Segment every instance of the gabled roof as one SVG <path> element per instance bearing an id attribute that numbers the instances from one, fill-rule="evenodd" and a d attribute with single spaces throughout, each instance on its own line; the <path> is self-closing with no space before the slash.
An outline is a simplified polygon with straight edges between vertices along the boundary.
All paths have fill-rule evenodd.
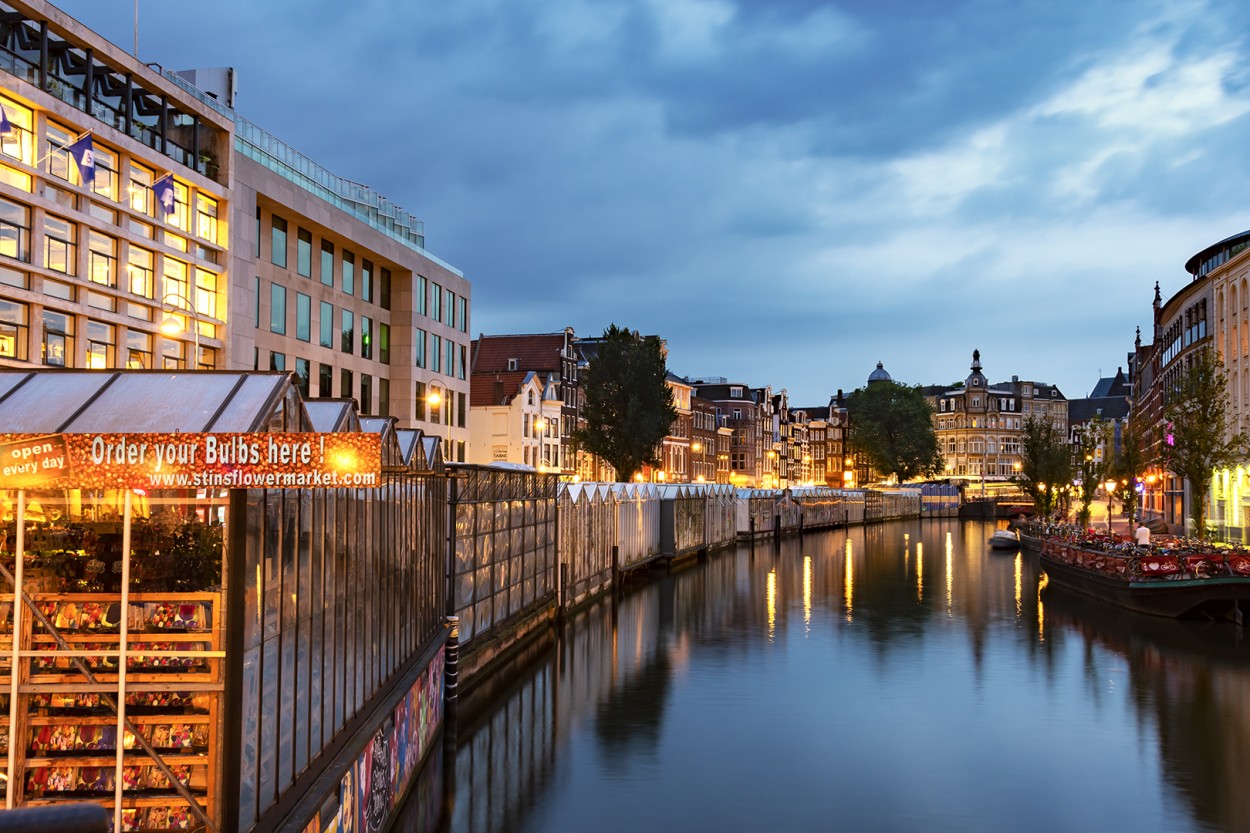
<path id="1" fill-rule="evenodd" d="M 470 407 L 478 407 L 496 405 L 506 405 L 517 395 L 530 372 L 526 371 L 513 371 L 509 372 L 474 373 L 470 380 Z"/>
<path id="2" fill-rule="evenodd" d="M 481 335 L 473 341 L 472 373 L 509 372 L 509 359 L 517 359 L 516 369 L 520 371 L 545 371 L 561 373 L 561 354 L 564 348 L 566 334 L 561 332 L 548 334 Z"/>
<path id="3" fill-rule="evenodd" d="M 353 400 L 349 398 L 326 398 L 305 400 L 305 408 L 309 415 L 314 431 L 326 433 L 333 432 L 354 432 L 360 430 L 360 422 L 357 415 Z"/>
<path id="4" fill-rule="evenodd" d="M 1122 396 L 1112 397 L 1091 398 L 1068 401 L 1068 417 L 1069 425 L 1088 421 L 1098 415 L 1100 410 L 1103 419 L 1123 419 L 1129 415 L 1130 403 L 1128 398 Z"/>
<path id="5" fill-rule="evenodd" d="M 694 388 L 695 395 L 714 402 L 731 401 L 740 401 L 757 404 L 751 393 L 752 389 L 744 384 L 696 384 Z M 739 388 L 742 392 L 737 396 L 730 396 L 730 388 Z"/>
<path id="6" fill-rule="evenodd" d="M 37 433 L 252 432 L 266 430 L 311 430 L 311 423 L 286 372 L 180 371 L 152 370 L 0 370 L 0 432 Z M 288 405 L 299 412 L 284 414 L 285 429 L 272 427 L 272 420 Z"/>
<path id="7" fill-rule="evenodd" d="M 1101 377 L 1088 398 L 1094 399 L 1115 396 L 1131 396 L 1131 388 L 1121 369 L 1119 367 L 1116 374 L 1111 377 Z"/>

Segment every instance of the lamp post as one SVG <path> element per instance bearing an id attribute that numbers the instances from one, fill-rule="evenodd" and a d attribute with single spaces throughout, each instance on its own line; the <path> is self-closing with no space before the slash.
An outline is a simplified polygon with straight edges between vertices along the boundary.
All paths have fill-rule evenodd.
<path id="1" fill-rule="evenodd" d="M 194 354 L 190 363 L 190 370 L 198 369 L 200 350 L 200 330 L 201 318 L 191 302 L 182 294 L 175 292 L 169 292 L 164 295 L 161 302 L 162 310 L 168 305 L 171 312 L 162 322 L 160 326 L 161 332 L 168 336 L 174 336 L 185 333 L 184 323 L 175 318 L 174 312 L 181 313 L 188 313 L 194 321 L 194 325 L 192 329 Z M 182 303 L 180 304 L 169 303 L 171 298 Z"/>
<path id="2" fill-rule="evenodd" d="M 440 408 L 444 398 L 450 405 L 450 396 L 446 387 L 434 382 L 430 382 L 430 391 L 427 395 L 426 400 L 431 407 L 439 410 L 439 418 L 447 417 L 445 421 L 446 428 L 445 435 L 445 462 L 451 460 L 450 429 L 450 418 L 448 413 Z M 442 394 L 438 393 L 442 389 Z"/>
<path id="3" fill-rule="evenodd" d="M 546 463 L 545 452 L 543 446 L 543 437 L 547 427 L 547 420 L 540 414 L 535 419 L 533 423 L 533 429 L 538 442 L 537 464 L 536 468 L 540 471 L 544 470 Z"/>
<path id="4" fill-rule="evenodd" d="M 1108 517 L 1107 519 L 1108 531 L 1110 534 L 1112 527 L 1111 517 L 1112 515 L 1112 504 L 1114 492 L 1116 484 L 1116 480 L 1108 480 L 1103 484 L 1106 490 L 1108 501 Z"/>

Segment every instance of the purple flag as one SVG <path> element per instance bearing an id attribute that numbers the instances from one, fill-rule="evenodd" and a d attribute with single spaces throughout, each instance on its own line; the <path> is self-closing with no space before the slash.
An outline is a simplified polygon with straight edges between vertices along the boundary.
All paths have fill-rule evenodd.
<path id="1" fill-rule="evenodd" d="M 175 191 L 172 171 L 159 178 L 152 184 L 151 188 L 166 216 L 172 215 L 176 211 L 175 196 Z"/>
<path id="2" fill-rule="evenodd" d="M 95 170 L 92 135 L 89 131 L 66 148 L 73 157 L 77 165 L 81 182 L 85 185 L 90 185 L 94 182 Z"/>

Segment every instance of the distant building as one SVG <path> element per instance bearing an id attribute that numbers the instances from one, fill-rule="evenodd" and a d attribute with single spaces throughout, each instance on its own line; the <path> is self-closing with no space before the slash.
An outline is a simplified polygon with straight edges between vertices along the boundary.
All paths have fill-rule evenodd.
<path id="1" fill-rule="evenodd" d="M 1078 465 L 1085 454 L 1100 462 L 1114 459 L 1120 451 L 1125 423 L 1129 417 L 1132 399 L 1132 388 L 1130 380 L 1119 367 L 1114 376 L 1100 378 L 1088 398 L 1069 400 L 1068 405 L 1069 439 L 1073 446 L 1075 459 Z M 1095 420 L 1104 420 L 1111 430 L 1111 446 L 1106 448 L 1101 441 L 1091 446 L 1089 428 Z"/>
<path id="2" fill-rule="evenodd" d="M 1048 420 L 1066 437 L 1068 425 L 1068 402 L 1056 386 L 1041 382 L 1025 381 L 1013 375 L 1011 381 L 991 384 L 983 371 L 979 350 L 973 350 L 971 369 L 961 386 L 955 387 L 932 385 L 921 389 L 934 409 L 934 426 L 946 476 L 980 481 L 1008 481 L 1019 470 L 1024 422 L 1031 418 Z"/>

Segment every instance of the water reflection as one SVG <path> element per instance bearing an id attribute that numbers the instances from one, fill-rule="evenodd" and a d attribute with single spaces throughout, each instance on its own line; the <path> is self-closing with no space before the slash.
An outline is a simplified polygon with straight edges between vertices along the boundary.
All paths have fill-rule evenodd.
<path id="1" fill-rule="evenodd" d="M 1104 831 L 1110 825 L 1161 833 L 1250 830 L 1250 798 L 1239 790 L 1250 734 L 1244 707 L 1250 664 L 1230 625 L 1197 626 L 1116 614 L 1090 601 L 1044 591 L 1034 555 L 989 551 L 989 525 L 930 521 L 827 533 L 752 551 L 748 546 L 647 584 L 617 601 L 605 600 L 571 617 L 562 641 L 510 678 L 510 689 L 462 720 L 452 794 L 440 829 L 457 831 L 668 830 Z M 945 595 L 924 594 L 925 567 L 943 574 Z"/>

